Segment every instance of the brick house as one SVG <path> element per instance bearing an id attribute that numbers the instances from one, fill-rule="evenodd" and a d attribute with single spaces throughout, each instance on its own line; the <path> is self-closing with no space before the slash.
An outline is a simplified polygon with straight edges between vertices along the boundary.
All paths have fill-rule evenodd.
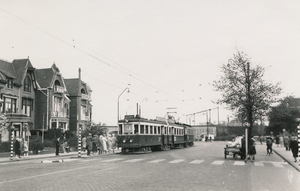
<path id="1" fill-rule="evenodd" d="M 11 63 L 6 61 L 0 60 L 0 95 L 3 102 L 1 105 L 1 113 L 5 114 L 7 121 L 6 125 L 9 130 L 14 132 L 14 136 L 17 136 L 25 138 L 29 133 L 28 130 L 31 130 L 35 128 L 34 122 L 35 120 L 35 91 L 37 90 L 37 86 L 35 73 L 35 69 L 32 65 L 29 59 L 16 59 Z M 10 139 L 10 132 L 7 130 L 3 130 L 0 134 L 0 142 L 7 141 Z"/>
<path id="2" fill-rule="evenodd" d="M 69 79 L 65 79 L 65 83 L 69 94 L 68 98 L 69 97 L 71 101 L 70 106 L 70 131 L 75 132 L 77 132 L 79 124 L 84 124 L 92 121 L 92 112 L 91 95 L 92 89 L 88 86 L 89 85 L 81 80 L 80 68 L 79 71 L 79 78 Z"/>
<path id="3" fill-rule="evenodd" d="M 47 131 L 50 129 L 61 129 L 63 133 L 64 131 L 69 130 L 70 99 L 68 97 L 68 92 L 65 83 L 64 78 L 54 63 L 51 68 L 41 69 L 36 69 L 35 74 L 36 72 L 37 83 L 40 89 L 36 93 L 36 112 L 35 114 L 36 118 L 35 123 L 36 123 L 34 131 L 38 132 Z"/>

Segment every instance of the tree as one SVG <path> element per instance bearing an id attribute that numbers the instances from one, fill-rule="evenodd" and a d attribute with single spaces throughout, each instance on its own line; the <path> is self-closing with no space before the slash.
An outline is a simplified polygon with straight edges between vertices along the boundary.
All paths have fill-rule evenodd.
<path id="1" fill-rule="evenodd" d="M 242 122 L 242 124 L 249 127 L 249 134 L 248 138 L 252 138 L 252 128 L 255 121 L 261 120 L 263 116 L 265 116 L 270 107 L 270 104 L 276 102 L 275 96 L 280 94 L 281 90 L 278 83 L 275 85 L 270 84 L 265 82 L 262 78 L 264 75 L 264 68 L 257 65 L 253 66 L 250 60 L 247 55 L 242 52 L 237 51 L 237 54 L 234 54 L 233 58 L 229 59 L 228 63 L 221 66 L 221 71 L 224 75 L 217 81 L 214 81 L 213 85 L 216 89 L 214 90 L 221 92 L 222 98 L 217 100 L 217 104 L 223 104 L 227 105 L 229 109 L 233 111 L 238 119 Z"/>
<path id="2" fill-rule="evenodd" d="M 296 98 L 292 96 L 288 96 L 288 97 L 283 98 L 277 106 L 272 107 L 270 112 L 268 114 L 269 123 L 269 127 L 267 129 L 268 133 L 273 132 L 277 134 L 281 133 L 283 129 L 291 133 L 296 131 L 297 129 L 297 125 L 294 119 L 300 116 L 300 110 L 299 112 L 300 106 L 300 98 Z"/>

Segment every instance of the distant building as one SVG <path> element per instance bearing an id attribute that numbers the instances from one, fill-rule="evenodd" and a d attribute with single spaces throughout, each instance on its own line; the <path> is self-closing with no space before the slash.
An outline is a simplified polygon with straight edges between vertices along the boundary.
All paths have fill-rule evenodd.
<path id="1" fill-rule="evenodd" d="M 208 123 L 208 126 L 207 124 L 199 125 L 195 125 L 191 126 L 194 128 L 194 138 L 199 140 L 199 139 L 203 138 L 202 139 L 206 137 L 204 136 L 212 137 L 213 140 L 216 135 L 217 137 L 217 125 L 211 124 L 213 123 Z"/>
<path id="2" fill-rule="evenodd" d="M 36 132 L 47 131 L 50 129 L 61 129 L 64 133 L 64 131 L 69 130 L 70 103 L 70 99 L 68 97 L 68 92 L 64 80 L 64 78 L 54 63 L 51 68 L 41 69 L 37 69 L 36 73 L 39 89 L 36 93 L 36 125 L 34 129 Z"/>
<path id="3" fill-rule="evenodd" d="M 91 100 L 92 102 L 91 95 L 92 91 L 88 84 L 82 81 L 81 78 L 81 73 L 79 68 L 79 78 L 71 79 L 65 79 L 66 86 L 69 93 L 69 97 L 71 101 L 70 110 L 71 110 L 70 115 L 70 131 L 77 132 L 79 124 L 82 124 L 84 129 L 84 124 L 87 122 L 91 122 L 92 120 L 92 107 Z"/>
<path id="4" fill-rule="evenodd" d="M 0 91 L 1 99 L 3 102 L 1 108 L 1 113 L 3 113 L 7 119 L 7 126 L 12 132 L 13 130 L 15 136 L 24 137 L 29 134 L 29 130 L 36 128 L 34 123 L 35 119 L 35 91 L 37 90 L 37 86 L 35 73 L 35 69 L 32 65 L 29 59 L 16 59 L 11 63 L 6 61 L 0 60 Z M 8 141 L 10 138 L 10 131 L 3 130 L 5 131 L 0 132 L 0 141 Z"/>

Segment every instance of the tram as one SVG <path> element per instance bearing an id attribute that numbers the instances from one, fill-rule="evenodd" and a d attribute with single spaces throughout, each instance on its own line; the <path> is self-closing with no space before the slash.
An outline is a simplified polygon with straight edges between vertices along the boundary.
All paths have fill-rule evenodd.
<path id="1" fill-rule="evenodd" d="M 193 128 L 189 125 L 176 122 L 172 117 L 168 116 L 168 119 L 162 118 L 151 119 L 141 118 L 137 115 L 138 116 L 130 115 L 126 115 L 123 120 L 119 120 L 118 125 L 119 129 L 118 136 L 118 146 L 122 148 L 122 153 L 132 153 L 141 152 L 145 153 L 150 152 L 153 150 L 169 150 L 173 148 L 182 148 L 194 145 L 194 135 Z"/>

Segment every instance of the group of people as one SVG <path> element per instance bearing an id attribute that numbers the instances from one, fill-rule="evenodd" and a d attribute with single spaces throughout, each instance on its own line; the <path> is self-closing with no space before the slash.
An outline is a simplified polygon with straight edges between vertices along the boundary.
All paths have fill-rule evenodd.
<path id="1" fill-rule="evenodd" d="M 69 152 L 70 149 L 69 148 L 68 140 L 67 139 L 65 135 L 63 139 L 62 138 L 62 143 L 59 136 L 55 141 L 56 153 L 56 155 L 59 155 L 60 149 L 62 150 L 62 153 Z"/>
<path id="2" fill-rule="evenodd" d="M 111 134 L 105 135 L 92 135 L 90 132 L 89 135 L 85 137 L 86 136 L 83 136 L 82 141 L 82 147 L 83 151 L 87 150 L 87 154 L 88 156 L 91 155 L 91 151 L 93 155 L 98 154 L 107 154 L 114 151 L 117 147 L 117 138 L 113 135 L 115 134 L 109 135 Z"/>
<path id="3" fill-rule="evenodd" d="M 17 137 L 14 143 L 14 149 L 16 158 L 18 161 L 21 157 L 22 152 L 24 156 L 26 158 L 28 157 L 28 153 L 29 147 L 28 142 L 23 138 L 21 138 Z"/>
<path id="4" fill-rule="evenodd" d="M 243 138 L 241 140 L 241 149 L 240 147 L 241 154 L 241 158 L 245 160 L 244 161 L 246 164 L 249 159 L 252 163 L 255 160 L 256 150 L 255 146 L 256 144 L 254 139 L 253 138 L 249 139 L 248 144 L 248 153 L 246 153 L 246 143 L 245 136 L 243 136 Z"/>

